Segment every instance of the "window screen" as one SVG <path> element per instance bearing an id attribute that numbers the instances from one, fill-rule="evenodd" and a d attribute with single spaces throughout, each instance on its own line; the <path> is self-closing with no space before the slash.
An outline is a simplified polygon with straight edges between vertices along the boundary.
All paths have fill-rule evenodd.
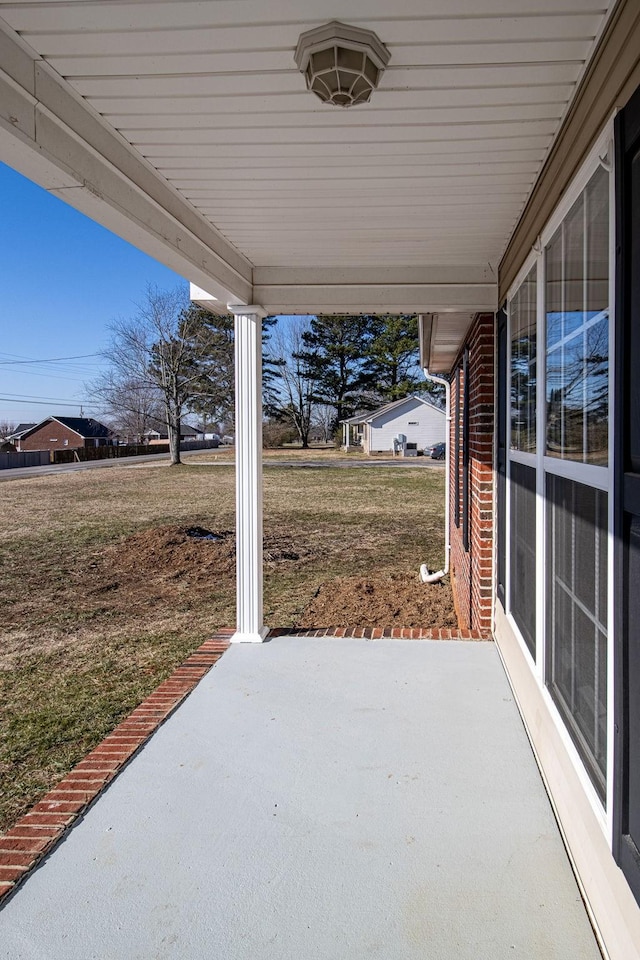
<path id="1" fill-rule="evenodd" d="M 511 612 L 519 627 L 526 644 L 534 660 L 536 656 L 536 564 L 535 544 L 536 540 L 536 469 L 513 461 L 510 470 L 511 510 L 510 551 L 510 606 Z"/>
<path id="2" fill-rule="evenodd" d="M 605 796 L 607 704 L 606 698 L 607 676 L 607 493 L 552 474 L 546 476 L 547 508 L 547 547 L 546 566 L 547 588 L 547 685 L 602 800 Z"/>
<path id="3" fill-rule="evenodd" d="M 601 465 L 608 464 L 609 244 L 609 174 L 600 166 L 573 206 L 545 249 L 545 271 L 547 422 L 546 455 Z"/>

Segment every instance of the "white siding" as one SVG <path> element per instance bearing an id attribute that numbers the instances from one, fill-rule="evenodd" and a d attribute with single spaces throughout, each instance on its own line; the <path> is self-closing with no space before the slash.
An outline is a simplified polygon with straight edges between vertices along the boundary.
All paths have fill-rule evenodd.
<path id="1" fill-rule="evenodd" d="M 369 426 L 370 452 L 393 450 L 393 440 L 399 434 L 405 434 L 408 443 L 417 443 L 418 449 L 445 440 L 446 432 L 446 419 L 444 411 L 411 397 L 406 403 L 377 417 Z"/>

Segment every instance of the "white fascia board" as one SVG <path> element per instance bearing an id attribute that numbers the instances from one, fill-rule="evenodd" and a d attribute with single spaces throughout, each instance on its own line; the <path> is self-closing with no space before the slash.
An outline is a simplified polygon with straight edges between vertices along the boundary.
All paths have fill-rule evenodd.
<path id="1" fill-rule="evenodd" d="M 370 424 L 384 415 L 394 410 L 400 411 L 402 407 L 414 402 L 418 405 L 419 404 L 432 407 L 434 411 L 445 415 L 445 411 L 423 398 L 415 395 L 410 395 L 386 405 L 371 413 L 365 422 Z"/>
<path id="2" fill-rule="evenodd" d="M 190 289 L 189 291 L 190 301 L 213 313 L 228 312 L 224 309 L 227 301 L 221 300 L 190 281 Z"/>
<path id="3" fill-rule="evenodd" d="M 0 159 L 186 278 L 195 281 L 220 298 L 220 302 L 252 300 L 252 264 L 231 245 L 114 130 L 6 25 L 0 21 Z"/>
<path id="4" fill-rule="evenodd" d="M 497 283 L 497 275 L 490 264 L 459 264 L 455 265 L 437 265 L 397 267 L 279 267 L 255 266 L 253 276 L 254 284 L 272 286 L 353 286 L 362 287 L 386 285 L 489 285 Z"/>
<path id="5" fill-rule="evenodd" d="M 63 423 L 56 417 L 53 416 L 46 419 L 58 423 L 66 429 L 74 433 L 82 439 L 89 439 L 86 437 L 78 431 L 70 427 L 66 424 Z"/>
<path id="6" fill-rule="evenodd" d="M 330 285 L 282 286 L 254 284 L 254 299 L 265 306 L 269 314 L 365 313 L 484 312 L 494 312 L 497 308 L 498 289 L 496 283 L 488 284 L 417 284 Z"/>
<path id="7" fill-rule="evenodd" d="M 393 401 L 369 413 L 364 422 L 371 423 L 383 415 L 399 408 L 411 401 L 419 399 L 413 395 Z"/>
<path id="8" fill-rule="evenodd" d="M 498 291 L 496 274 L 489 264 L 435 265 L 423 267 L 351 268 L 313 268 L 255 267 L 253 275 L 255 300 L 264 305 L 270 314 L 365 313 L 483 312 L 496 310 Z"/>
<path id="9" fill-rule="evenodd" d="M 39 422 L 35 424 L 27 430 L 23 431 L 19 437 L 20 440 L 22 440 L 35 431 L 44 425 L 55 418 L 48 416 Z"/>

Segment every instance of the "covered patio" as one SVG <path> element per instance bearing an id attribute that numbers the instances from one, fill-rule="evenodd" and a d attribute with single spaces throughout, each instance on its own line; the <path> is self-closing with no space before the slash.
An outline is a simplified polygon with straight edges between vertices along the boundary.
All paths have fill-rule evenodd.
<path id="1" fill-rule="evenodd" d="M 266 634 L 262 605 L 261 324 L 266 315 L 329 313 L 415 313 L 430 317 L 429 364 L 432 372 L 449 372 L 477 315 L 497 310 L 500 287 L 512 281 L 522 246 L 531 242 L 532 225 L 525 217 L 540 170 L 573 151 L 559 134 L 605 30 L 627 37 L 633 15 L 621 3 L 567 0 L 560 15 L 553 0 L 484 0 L 478 5 L 465 0 L 406 0 L 397 12 L 380 0 L 306 0 L 302 5 L 258 0 L 236 2 L 56 2 L 22 0 L 0 6 L 0 158 L 190 280 L 192 299 L 216 313 L 232 312 L 236 318 L 236 395 L 238 604 L 235 640 L 260 642 Z M 369 84 L 370 102 L 364 102 L 361 83 Z"/>
<path id="2" fill-rule="evenodd" d="M 520 718 L 534 748 L 604 955 L 614 960 L 640 957 L 640 814 L 638 542 L 640 519 L 637 248 L 640 187 L 640 8 L 633 0 L 461 0 L 271 0 L 117 0 L 20 0 L 0 4 L 0 159 L 186 277 L 194 302 L 235 317 L 237 616 L 231 649 L 52 855 L 9 900 L 0 921 L 6 957 L 274 957 L 593 958 L 599 952 Z M 493 636 L 497 643 L 273 637 L 263 615 L 261 322 L 270 314 L 420 314 L 424 374 L 445 376 L 451 399 L 448 549 L 461 624 Z M 585 425 L 582 446 L 549 445 L 552 405 L 588 424 L 589 366 L 600 371 L 597 459 Z M 514 416 L 514 372 L 528 388 Z M 574 380 L 583 399 L 565 408 Z M 595 323 L 600 333 L 597 350 L 589 345 Z M 571 346 L 580 374 L 571 379 Z"/>
<path id="3" fill-rule="evenodd" d="M 195 958 L 361 960 L 452 960 L 567 960 L 598 960 L 600 954 L 541 779 L 494 643 L 478 642 L 281 636 L 261 645 L 232 645 L 187 699 L 9 901 L 0 915 L 0 955 L 7 960 Z"/>

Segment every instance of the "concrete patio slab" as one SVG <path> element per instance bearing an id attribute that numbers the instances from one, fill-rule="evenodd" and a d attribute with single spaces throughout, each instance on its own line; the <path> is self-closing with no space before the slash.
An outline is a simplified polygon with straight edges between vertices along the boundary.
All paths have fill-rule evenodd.
<path id="1" fill-rule="evenodd" d="M 0 956 L 5 960 L 151 960 L 156 958 L 248 960 L 508 960 L 597 960 L 601 958 L 495 646 L 489 643 L 281 637 L 263 645 L 234 645 L 64 840 L 8 902 L 0 914 Z"/>

